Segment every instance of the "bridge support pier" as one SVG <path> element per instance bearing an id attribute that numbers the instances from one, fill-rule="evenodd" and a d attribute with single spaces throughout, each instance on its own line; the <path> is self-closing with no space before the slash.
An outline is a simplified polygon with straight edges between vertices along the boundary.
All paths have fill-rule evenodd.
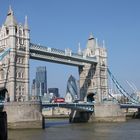
<path id="1" fill-rule="evenodd" d="M 8 139 L 8 135 L 7 132 L 8 134 L 7 129 L 7 113 L 5 112 L 0 112 L 0 140 L 7 140 Z"/>
<path id="2" fill-rule="evenodd" d="M 91 112 L 85 112 L 76 110 L 72 110 L 69 117 L 69 121 L 70 123 L 74 123 L 87 122 L 89 121 L 90 117 L 92 114 Z"/>
<path id="3" fill-rule="evenodd" d="M 111 102 L 106 102 L 104 103 L 98 103 L 94 104 L 94 113 L 89 112 L 85 112 L 77 110 L 72 110 L 70 115 L 69 117 L 69 121 L 70 123 L 87 122 L 122 122 L 126 121 L 126 115 L 123 109 L 122 110 L 118 104 L 115 104 Z"/>
<path id="4" fill-rule="evenodd" d="M 4 109 L 7 113 L 8 118 L 7 120 L 8 124 L 8 128 L 13 129 L 20 129 L 37 128 L 43 128 L 44 126 L 43 122 L 44 122 L 41 110 L 41 106 L 40 102 L 33 102 L 27 101 L 29 102 L 9 102 L 5 103 L 4 108 Z"/>
<path id="5" fill-rule="evenodd" d="M 134 119 L 140 119 L 140 108 L 138 108 L 137 112 L 134 113 L 133 116 Z"/>
<path id="6" fill-rule="evenodd" d="M 96 103 L 94 106 L 94 114 L 93 121 L 100 122 L 119 122 L 126 121 L 126 116 L 125 114 L 118 104 L 115 104 L 110 102 L 106 102 L 104 103 Z"/>

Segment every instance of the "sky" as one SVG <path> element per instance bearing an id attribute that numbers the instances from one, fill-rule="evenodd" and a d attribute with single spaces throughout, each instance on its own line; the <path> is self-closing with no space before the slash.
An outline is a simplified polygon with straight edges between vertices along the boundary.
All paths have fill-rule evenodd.
<path id="1" fill-rule="evenodd" d="M 140 0 L 0 0 L 0 26 L 4 23 L 9 6 L 11 5 L 15 15 L 16 19 L 19 23 L 24 23 L 24 19 L 27 14 L 30 31 L 30 36 L 31 42 L 63 50 L 66 48 L 70 48 L 73 52 L 77 52 L 78 48 L 78 43 L 81 42 L 81 47 L 83 50 L 86 46 L 87 40 L 92 31 L 94 37 L 99 39 L 98 40 L 100 44 L 105 39 L 105 45 L 107 49 L 108 55 L 108 66 L 117 79 L 122 85 L 126 86 L 126 80 L 134 83 L 139 91 L 140 87 L 140 46 Z M 66 88 L 66 84 L 68 79 L 71 74 L 77 79 L 79 78 L 78 71 L 77 67 L 68 66 L 54 63 L 45 62 L 30 60 L 30 81 L 32 84 L 32 80 L 35 76 L 36 68 L 38 66 L 47 66 L 48 88 L 57 87 L 60 89 L 60 94 L 65 96 Z"/>

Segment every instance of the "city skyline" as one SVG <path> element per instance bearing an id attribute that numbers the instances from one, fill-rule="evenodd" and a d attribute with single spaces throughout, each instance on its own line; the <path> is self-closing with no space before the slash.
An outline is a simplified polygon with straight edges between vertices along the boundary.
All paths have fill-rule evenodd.
<path id="1" fill-rule="evenodd" d="M 120 82 L 124 84 L 125 80 L 132 82 L 140 89 L 140 77 L 138 73 L 140 68 L 138 60 L 140 59 L 139 53 L 140 49 L 139 47 L 140 41 L 139 32 L 140 28 L 139 27 L 140 23 L 139 14 L 140 11 L 139 6 L 140 2 L 138 0 L 132 1 L 133 0 L 115 1 L 107 0 L 107 2 L 98 1 L 94 0 L 82 1 L 69 1 L 67 2 L 62 0 L 59 2 L 55 1 L 35 1 L 33 7 L 32 5 L 33 1 L 17 1 L 7 0 L 5 1 L 1 0 L 0 4 L 3 5 L 0 9 L 0 25 L 4 22 L 8 9 L 9 5 L 11 5 L 14 11 L 15 15 L 17 21 L 20 22 L 24 21 L 24 16 L 28 15 L 29 26 L 30 30 L 31 42 L 56 48 L 64 50 L 66 48 L 72 49 L 72 51 L 77 52 L 78 48 L 78 42 L 82 42 L 80 43 L 83 50 L 86 46 L 86 42 L 91 32 L 93 32 L 94 37 L 98 39 L 101 44 L 105 39 L 105 45 L 108 51 L 108 63 L 111 70 Z M 68 78 L 71 74 L 75 76 L 78 80 L 78 69 L 74 67 L 51 63 L 31 60 L 30 62 L 31 66 L 30 75 L 30 83 L 35 75 L 35 68 L 39 65 L 46 65 L 48 70 L 48 86 L 59 87 L 62 94 L 66 91 L 66 82 Z M 55 81 L 53 77 L 58 77 L 55 79 L 62 79 Z"/>

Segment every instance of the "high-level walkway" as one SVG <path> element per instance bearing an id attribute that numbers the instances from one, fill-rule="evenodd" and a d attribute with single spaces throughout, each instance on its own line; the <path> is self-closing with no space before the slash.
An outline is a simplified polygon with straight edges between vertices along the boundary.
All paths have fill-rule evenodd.
<path id="1" fill-rule="evenodd" d="M 61 63 L 59 64 L 64 64 L 76 66 L 84 66 L 85 64 L 86 63 L 93 64 L 97 63 L 96 56 L 90 57 L 73 53 L 72 52 L 70 49 L 66 49 L 65 51 L 57 49 L 44 46 L 38 45 L 36 44 L 30 43 L 30 57 L 31 59 L 47 61 Z"/>

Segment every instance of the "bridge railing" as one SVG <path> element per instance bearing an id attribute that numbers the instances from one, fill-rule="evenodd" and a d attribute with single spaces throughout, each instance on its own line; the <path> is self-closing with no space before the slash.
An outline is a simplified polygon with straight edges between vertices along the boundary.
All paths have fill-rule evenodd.
<path id="1" fill-rule="evenodd" d="M 81 110 L 93 112 L 94 110 L 94 103 L 50 103 L 42 102 L 42 108 L 57 107 L 68 108 L 77 110 Z"/>
<path id="2" fill-rule="evenodd" d="M 51 50 L 51 52 L 59 54 L 65 55 L 65 51 L 54 48 L 50 48 Z"/>

